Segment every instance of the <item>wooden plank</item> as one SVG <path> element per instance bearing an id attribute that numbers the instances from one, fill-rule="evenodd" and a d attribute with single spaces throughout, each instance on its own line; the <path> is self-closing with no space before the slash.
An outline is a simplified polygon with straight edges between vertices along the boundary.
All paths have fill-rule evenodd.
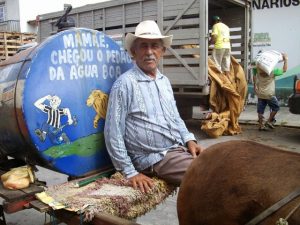
<path id="1" fill-rule="evenodd" d="M 32 195 L 29 196 L 23 197 L 23 198 L 17 201 L 10 202 L 6 201 L 4 201 L 3 206 L 5 212 L 8 213 L 14 213 L 20 211 L 24 209 L 29 208 L 29 203 L 36 198 Z"/>
<path id="2" fill-rule="evenodd" d="M 173 40 L 184 39 L 182 40 L 190 39 L 194 39 L 192 38 L 199 39 L 199 28 L 191 28 L 189 29 L 172 30 L 170 30 L 168 34 L 173 34 Z"/>
<path id="3" fill-rule="evenodd" d="M 185 26 L 198 25 L 199 27 L 199 18 L 190 18 L 186 19 L 179 19 L 173 27 L 180 27 Z M 167 21 L 169 20 L 165 21 L 164 22 L 164 26 L 166 26 L 166 27 L 171 25 L 172 23 L 172 21 Z"/>
<path id="4" fill-rule="evenodd" d="M 195 1 L 196 0 L 194 0 L 190 1 L 182 10 L 179 11 L 181 12 L 177 12 L 174 14 L 178 16 L 174 19 L 176 20 L 173 20 L 173 23 L 168 26 L 168 28 L 163 32 L 168 33 L 169 29 L 170 31 L 171 29 L 176 22 L 182 17 L 191 6 Z M 165 16 L 166 14 L 167 9 L 164 13 Z"/>
<path id="5" fill-rule="evenodd" d="M 36 34 L 31 33 L 27 33 L 9 32 L 0 32 L 0 43 L 2 48 L 3 46 L 3 53 L 0 53 L 3 55 L 1 59 L 6 59 L 9 57 L 13 56 L 17 51 L 21 45 L 26 44 L 30 42 L 36 41 Z"/>
<path id="6" fill-rule="evenodd" d="M 38 200 L 34 200 L 35 201 L 31 201 L 29 204 L 30 206 L 40 212 L 47 212 L 52 209 L 51 208 L 49 205 L 48 205 Z"/>
<path id="7" fill-rule="evenodd" d="M 42 192 L 43 190 L 44 192 L 44 188 L 35 184 L 34 182 L 33 184 L 29 184 L 31 185 L 27 188 L 21 189 L 21 191 L 28 195 L 29 195 Z"/>
<path id="8" fill-rule="evenodd" d="M 197 38 L 193 38 L 195 39 L 187 39 L 173 40 L 172 42 L 172 46 L 177 45 L 184 45 L 195 44 L 199 44 L 199 39 Z"/>
<path id="9" fill-rule="evenodd" d="M 178 67 L 165 67 L 163 71 L 165 72 L 163 73 L 167 73 L 171 75 L 174 74 L 180 74 L 187 73 L 187 69 L 181 65 L 178 65 Z M 199 67 L 193 67 L 194 72 L 195 71 L 199 71 Z M 179 76 L 179 78 L 186 79 L 183 76 Z M 177 75 L 174 75 L 174 77 L 177 77 Z"/>
<path id="10" fill-rule="evenodd" d="M 118 217 L 104 213 L 97 213 L 94 218 L 89 224 L 100 225 L 141 225 L 133 221 L 129 221 L 129 220 Z M 69 225 L 80 224 L 82 219 L 77 213 L 61 209 L 62 210 L 57 210 L 53 211 L 53 210 L 48 211 L 48 213 L 52 215 L 50 216 L 54 216 L 61 222 L 63 222 Z"/>
<path id="11" fill-rule="evenodd" d="M 7 201 L 14 201 L 20 199 L 22 199 L 24 196 L 24 192 L 23 192 L 19 190 L 11 190 L 4 188 L 2 182 L 0 184 L 0 197 L 1 197 Z"/>
<path id="12" fill-rule="evenodd" d="M 13 190 L 5 188 L 2 183 L 1 181 L 0 184 L 0 197 L 1 197 L 7 201 L 10 202 L 19 200 L 24 198 L 28 196 L 35 195 L 33 194 L 38 193 L 44 191 L 44 188 L 40 186 L 43 184 L 38 181 L 36 183 L 30 184 L 31 185 L 27 188 L 17 190 Z M 0 175 L 4 174 L 7 171 L 0 170 Z"/>
<path id="13" fill-rule="evenodd" d="M 197 48 L 193 48 L 177 49 L 173 49 L 180 55 L 195 55 L 193 54 L 197 55 L 198 54 L 199 56 L 200 52 L 199 48 L 195 47 Z M 164 55 L 164 57 L 171 55 L 173 54 L 171 53 L 167 50 Z"/>
<path id="14" fill-rule="evenodd" d="M 11 202 L 12 201 L 16 201 L 22 199 L 27 196 L 33 195 L 36 193 L 38 193 L 43 191 L 45 190 L 41 187 L 34 185 L 36 184 L 31 184 L 28 188 L 17 190 L 13 190 L 7 189 L 3 187 L 2 182 L 0 185 L 0 197 L 1 197 L 7 201 Z"/>
<path id="15" fill-rule="evenodd" d="M 166 58 L 164 58 L 163 63 L 165 65 L 182 65 L 182 61 L 181 63 L 180 60 L 177 58 L 170 59 Z M 198 65 L 199 67 L 200 62 L 199 58 L 183 58 L 185 62 L 187 65 L 194 64 Z"/>
<path id="16" fill-rule="evenodd" d="M 97 225 L 139 225 L 138 223 L 114 216 L 104 213 L 97 213 L 91 223 Z"/>

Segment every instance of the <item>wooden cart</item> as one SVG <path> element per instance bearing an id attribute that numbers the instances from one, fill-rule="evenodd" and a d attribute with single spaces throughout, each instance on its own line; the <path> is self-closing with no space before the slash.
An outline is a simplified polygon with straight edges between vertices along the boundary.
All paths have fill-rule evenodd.
<path id="1" fill-rule="evenodd" d="M 62 209 L 60 210 L 53 210 L 51 207 L 36 199 L 35 194 L 44 191 L 45 183 L 37 181 L 27 188 L 18 190 L 9 190 L 4 188 L 0 181 L 0 195 L 4 200 L 3 205 L 0 205 L 0 225 L 6 225 L 6 222 L 4 212 L 8 214 L 14 213 L 23 210 L 32 208 L 42 213 L 46 213 L 48 214 L 57 220 L 57 224 L 63 222 L 70 225 L 83 224 L 81 216 L 77 213 Z M 138 225 L 138 223 L 124 219 L 104 213 L 97 213 L 94 218 L 89 224 L 100 225 Z M 1 176 L 6 171 L 0 171 Z M 49 225 L 52 223 L 48 223 Z"/>

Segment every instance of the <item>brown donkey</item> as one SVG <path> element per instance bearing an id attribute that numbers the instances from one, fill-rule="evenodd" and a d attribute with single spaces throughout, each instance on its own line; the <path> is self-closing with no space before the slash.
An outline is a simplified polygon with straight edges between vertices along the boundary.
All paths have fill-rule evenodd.
<path id="1" fill-rule="evenodd" d="M 265 210 L 291 193 L 300 188 L 300 154 L 298 153 L 285 151 L 251 141 L 229 141 L 222 143 L 216 144 L 206 149 L 189 167 L 180 187 L 177 202 L 177 208 L 180 225 L 244 225 L 260 214 Z M 259 223 L 252 223 L 263 225 L 275 225 L 279 218 L 288 218 L 288 225 L 300 225 L 300 208 L 298 208 L 300 203 L 300 196 L 298 196 L 263 220 Z"/>

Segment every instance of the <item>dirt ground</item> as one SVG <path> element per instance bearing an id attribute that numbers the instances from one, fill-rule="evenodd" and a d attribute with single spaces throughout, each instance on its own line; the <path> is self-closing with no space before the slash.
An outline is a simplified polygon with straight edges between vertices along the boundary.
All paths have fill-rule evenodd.
<path id="1" fill-rule="evenodd" d="M 280 148 L 284 150 L 297 151 L 300 153 L 300 127 L 292 128 L 281 126 L 277 126 L 276 129 L 268 131 L 258 131 L 257 125 L 241 124 L 242 128 L 242 133 L 234 136 L 224 136 L 214 139 L 208 137 L 205 133 L 200 130 L 201 120 L 190 120 L 186 122 L 191 132 L 195 134 L 198 141 L 204 148 L 206 148 L 216 143 L 232 140 L 237 140 L 239 139 L 256 141 L 265 144 Z M 168 197 L 165 202 L 161 204 L 145 215 L 138 218 L 136 222 L 143 225 L 176 225 L 178 224 L 176 208 L 176 201 L 177 195 Z M 5 214 L 7 225 L 41 225 L 50 221 L 50 217 L 33 209 L 28 209 L 12 214 Z M 47 185 L 58 184 L 66 181 L 68 176 L 41 168 L 39 168 L 39 172 L 35 175 L 41 180 L 47 180 Z"/>

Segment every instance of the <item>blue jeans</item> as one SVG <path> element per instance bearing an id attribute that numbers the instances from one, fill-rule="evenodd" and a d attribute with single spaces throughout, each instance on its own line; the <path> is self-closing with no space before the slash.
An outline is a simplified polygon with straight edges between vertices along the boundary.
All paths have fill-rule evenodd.
<path id="1" fill-rule="evenodd" d="M 258 98 L 257 109 L 257 113 L 260 114 L 264 114 L 265 109 L 267 105 L 270 107 L 271 111 L 278 112 L 280 108 L 279 105 L 279 103 L 276 97 L 277 96 L 274 96 L 270 99 L 264 99 Z"/>

